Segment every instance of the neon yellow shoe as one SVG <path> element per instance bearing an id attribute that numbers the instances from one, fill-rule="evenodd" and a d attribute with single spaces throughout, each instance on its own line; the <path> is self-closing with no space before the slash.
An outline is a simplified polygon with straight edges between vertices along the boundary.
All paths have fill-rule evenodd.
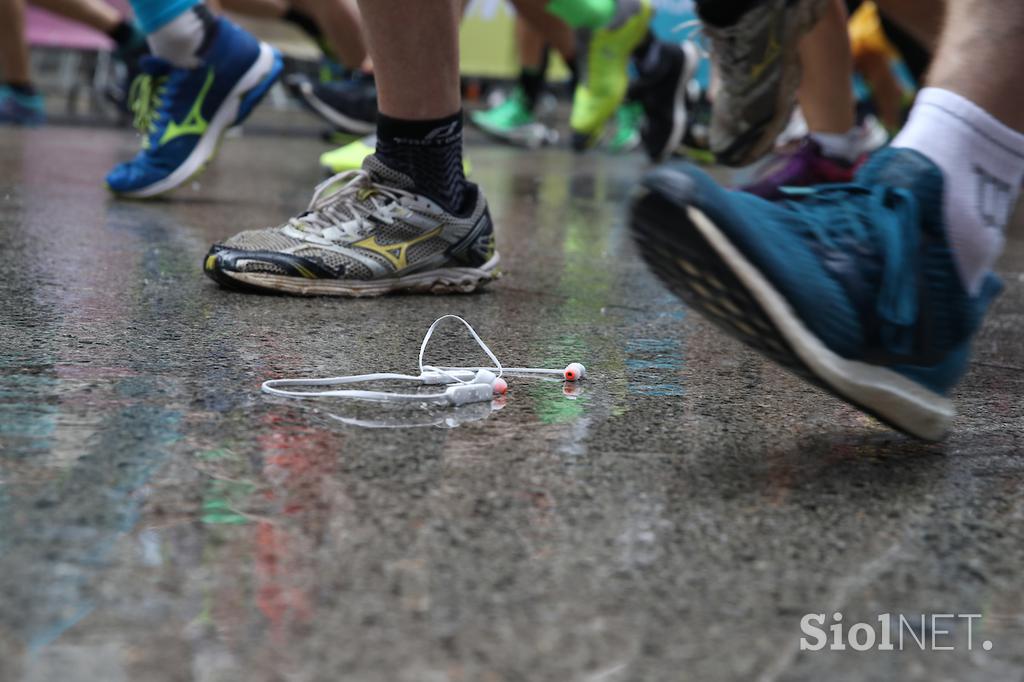
<path id="1" fill-rule="evenodd" d="M 328 175 L 333 175 L 362 168 L 364 159 L 374 153 L 376 145 L 376 135 L 369 135 L 321 155 L 319 161 L 321 166 Z M 471 169 L 471 165 L 468 159 L 463 157 L 463 166 L 465 175 L 469 176 Z"/>
<path id="2" fill-rule="evenodd" d="M 623 102 L 628 86 L 628 70 L 631 54 L 647 36 L 654 13 L 649 0 L 629 0 L 619 3 L 617 15 L 607 27 L 591 31 L 583 30 L 578 33 L 581 52 L 578 56 L 581 71 L 579 84 L 575 90 L 570 124 L 573 134 L 573 149 L 581 150 L 591 147 L 599 141 L 606 124 Z"/>

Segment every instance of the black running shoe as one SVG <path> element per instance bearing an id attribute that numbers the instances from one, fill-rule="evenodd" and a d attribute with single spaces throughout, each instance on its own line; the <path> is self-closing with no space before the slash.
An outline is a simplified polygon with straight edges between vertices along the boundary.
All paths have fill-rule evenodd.
<path id="1" fill-rule="evenodd" d="M 644 107 L 646 121 L 641 130 L 642 141 L 646 152 L 652 161 L 657 163 L 666 159 L 679 147 L 687 127 L 687 113 L 686 100 L 687 84 L 692 78 L 699 63 L 699 54 L 695 45 L 688 41 L 678 45 L 663 42 L 658 48 L 658 63 L 652 67 L 648 73 L 641 72 L 637 83 L 630 90 Z"/>
<path id="2" fill-rule="evenodd" d="M 286 84 L 290 91 L 312 112 L 328 122 L 337 129 L 346 133 L 362 136 L 375 132 L 377 118 L 377 92 L 373 76 L 368 74 L 359 74 L 348 80 L 316 83 L 304 75 L 297 74 L 286 79 Z"/>

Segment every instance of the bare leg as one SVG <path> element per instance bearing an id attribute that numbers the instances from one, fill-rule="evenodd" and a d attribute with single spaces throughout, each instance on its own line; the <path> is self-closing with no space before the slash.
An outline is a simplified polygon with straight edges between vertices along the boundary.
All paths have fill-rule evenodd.
<path id="1" fill-rule="evenodd" d="M 334 52 L 343 64 L 350 69 L 357 69 L 369 66 L 366 62 L 368 54 L 363 36 L 362 19 L 358 8 L 353 0 L 296 0 L 295 5 L 312 16 L 320 27 Z"/>
<path id="2" fill-rule="evenodd" d="M 1024 4 L 1018 0 L 950 0 L 944 29 L 939 44 L 939 49 L 928 77 L 929 86 L 950 90 L 970 100 L 1011 128 L 1024 133 L 1024 102 L 1020 90 L 1020 66 L 1024 61 L 1024 43 L 1020 40 L 1024 32 Z M 931 5 L 928 1 L 917 5 Z"/>
<path id="3" fill-rule="evenodd" d="M 812 132 L 833 133 L 845 133 L 854 127 L 854 106 L 851 81 L 852 61 L 846 23 L 846 11 L 842 0 L 833 0 L 830 8 L 826 11 L 813 30 L 802 39 L 799 50 L 803 73 L 802 81 L 798 93 L 798 98 L 809 128 Z"/>
<path id="4" fill-rule="evenodd" d="M 378 106 L 381 113 L 390 117 L 409 120 L 438 119 L 456 114 L 461 108 L 458 31 L 461 14 L 461 0 L 360 0 L 359 4 L 365 24 L 370 53 L 373 60 L 378 90 Z"/>
<path id="5" fill-rule="evenodd" d="M 101 0 L 32 0 L 32 4 L 41 7 L 54 13 L 86 25 L 104 33 L 109 33 L 113 30 L 125 19 L 118 10 Z"/>
<path id="6" fill-rule="evenodd" d="M 522 17 L 518 15 L 515 27 L 516 42 L 520 66 L 524 69 L 536 70 L 543 66 L 545 49 L 546 45 L 543 36 L 538 32 Z"/>
<path id="7" fill-rule="evenodd" d="M 562 20 L 546 11 L 547 0 L 511 0 L 518 14 L 523 19 L 535 30 L 541 34 L 546 42 L 556 49 L 563 58 L 567 60 L 573 59 L 575 55 L 575 39 L 571 28 Z"/>
<path id="8" fill-rule="evenodd" d="M 28 49 L 25 37 L 25 5 L 24 0 L 0 0 L 0 74 L 5 82 L 28 85 L 31 80 Z"/>

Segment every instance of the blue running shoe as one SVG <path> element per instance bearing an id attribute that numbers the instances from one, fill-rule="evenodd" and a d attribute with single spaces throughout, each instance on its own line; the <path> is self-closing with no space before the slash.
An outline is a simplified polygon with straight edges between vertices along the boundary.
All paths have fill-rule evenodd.
<path id="1" fill-rule="evenodd" d="M 0 85 L 0 125 L 10 125 L 37 126 L 45 123 L 46 117 L 43 97 L 38 94 L 25 94 L 17 91 L 5 85 Z"/>
<path id="2" fill-rule="evenodd" d="M 132 104 L 136 126 L 145 137 L 142 150 L 130 161 L 114 168 L 107 177 L 108 187 L 116 194 L 133 198 L 152 197 L 174 189 L 201 172 L 216 153 L 220 140 L 227 129 L 242 122 L 275 82 L 282 69 L 282 60 L 277 51 L 223 18 L 217 18 L 215 37 L 203 57 L 201 65 L 194 69 L 181 69 L 157 57 L 144 57 L 141 64 L 143 74 L 133 83 Z"/>
<path id="3" fill-rule="evenodd" d="M 885 149 L 859 171 L 852 183 L 792 189 L 785 199 L 773 203 L 745 193 L 723 189 L 702 172 L 686 163 L 664 167 L 647 174 L 632 203 L 631 227 L 643 257 L 668 287 L 719 327 L 791 371 L 900 430 L 923 439 L 938 440 L 948 431 L 956 411 L 946 395 L 967 369 L 970 340 L 1001 284 L 991 273 L 977 296 L 971 296 L 962 287 L 949 247 L 942 215 L 943 175 L 929 159 L 908 149 Z"/>

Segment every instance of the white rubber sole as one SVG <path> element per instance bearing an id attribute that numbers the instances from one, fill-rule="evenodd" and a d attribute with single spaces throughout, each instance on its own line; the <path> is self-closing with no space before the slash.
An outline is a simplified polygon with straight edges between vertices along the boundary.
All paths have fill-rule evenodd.
<path id="1" fill-rule="evenodd" d="M 933 441 L 941 440 L 949 430 L 956 413 L 950 400 L 889 369 L 843 358 L 829 350 L 800 320 L 784 298 L 769 282 L 739 251 L 705 214 L 692 206 L 687 208 L 689 219 L 755 299 L 808 369 L 841 396 L 875 413 L 904 431 L 922 439 Z"/>
<path id="2" fill-rule="evenodd" d="M 325 103 L 315 95 L 312 84 L 308 82 L 303 82 L 297 87 L 306 103 L 322 117 L 337 128 L 354 135 L 367 135 L 373 133 L 376 129 L 376 123 L 369 123 L 347 117 Z"/>
<path id="3" fill-rule="evenodd" d="M 261 83 L 273 68 L 275 56 L 273 48 L 269 45 L 261 42 L 259 56 L 243 77 L 230 92 L 222 105 L 208 125 L 197 144 L 183 163 L 165 178 L 143 189 L 131 191 L 116 191 L 117 196 L 132 198 L 150 198 L 170 191 L 180 186 L 200 172 L 216 153 L 219 142 L 226 131 L 235 123 L 243 96 Z"/>
<path id="4" fill-rule="evenodd" d="M 501 258 L 496 253 L 490 260 L 479 268 L 444 268 L 395 278 L 365 281 L 353 280 L 317 280 L 270 274 L 221 271 L 223 275 L 249 287 L 301 296 L 373 297 L 393 293 L 431 293 L 436 294 L 469 293 L 497 278 L 496 270 Z"/>

